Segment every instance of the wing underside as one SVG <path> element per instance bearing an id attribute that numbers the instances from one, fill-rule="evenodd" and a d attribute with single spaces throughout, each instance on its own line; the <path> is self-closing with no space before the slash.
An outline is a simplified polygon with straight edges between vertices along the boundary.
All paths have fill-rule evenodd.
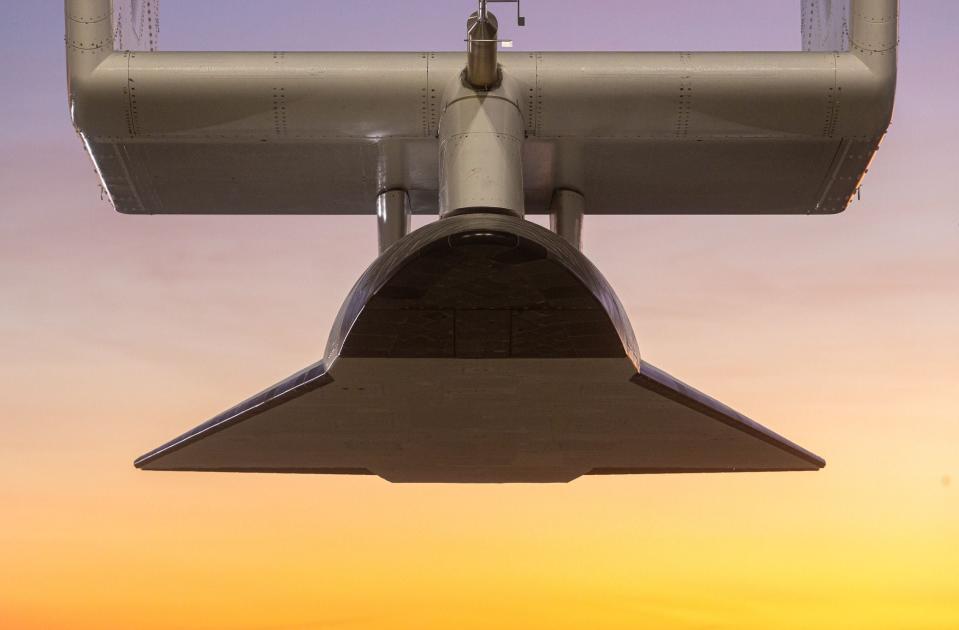
<path id="1" fill-rule="evenodd" d="M 645 362 L 638 373 L 627 359 L 339 359 L 328 369 L 318 364 L 139 458 L 135 465 L 145 470 L 373 474 L 398 482 L 566 482 L 585 474 L 601 474 L 815 470 L 825 465 L 822 459 Z"/>

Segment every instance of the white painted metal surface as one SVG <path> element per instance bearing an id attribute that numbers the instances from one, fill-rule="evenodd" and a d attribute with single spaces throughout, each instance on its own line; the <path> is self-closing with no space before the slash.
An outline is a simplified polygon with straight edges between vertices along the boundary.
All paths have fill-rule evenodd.
<path id="1" fill-rule="evenodd" d="M 524 200 L 522 151 L 524 139 L 524 123 L 521 112 L 525 104 L 519 96 L 521 90 L 509 76 L 505 75 L 500 86 L 488 91 L 477 91 L 465 85 L 459 76 L 454 77 L 445 90 L 439 128 L 439 215 L 443 217 L 474 208 L 495 209 L 521 218 L 525 215 Z"/>
<path id="2" fill-rule="evenodd" d="M 833 213 L 846 208 L 890 120 L 895 85 L 898 9 L 896 0 L 852 0 L 825 4 L 804 1 L 804 52 L 742 53 L 500 53 L 502 69 L 519 87 L 526 140 L 522 153 L 526 212 L 544 213 L 556 188 L 579 189 L 589 201 L 588 213 Z M 464 53 L 250 53 L 115 52 L 109 0 L 67 0 L 68 53 L 71 108 L 117 210 L 133 213 L 264 213 L 373 214 L 378 192 L 394 187 L 408 190 L 415 213 L 439 211 L 438 136 L 443 90 L 464 68 Z M 831 51 L 844 43 L 842 23 L 848 23 L 849 50 Z"/>

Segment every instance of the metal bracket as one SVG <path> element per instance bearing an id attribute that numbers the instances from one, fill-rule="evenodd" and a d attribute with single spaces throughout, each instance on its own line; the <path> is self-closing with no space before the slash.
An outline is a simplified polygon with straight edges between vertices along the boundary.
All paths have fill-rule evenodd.
<path id="1" fill-rule="evenodd" d="M 517 24 L 522 27 L 526 25 L 525 17 L 521 15 L 521 9 L 520 0 L 485 0 L 485 2 L 492 3 L 515 3 L 517 7 Z"/>

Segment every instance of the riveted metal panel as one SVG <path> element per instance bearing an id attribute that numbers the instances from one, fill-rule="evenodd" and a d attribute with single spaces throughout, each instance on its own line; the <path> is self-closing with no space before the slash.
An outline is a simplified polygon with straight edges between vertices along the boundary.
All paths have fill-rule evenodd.
<path id="1" fill-rule="evenodd" d="M 803 5 L 804 52 L 740 53 L 502 53 L 499 61 L 515 89 L 526 137 L 521 153 L 526 212 L 545 213 L 554 190 L 564 188 L 584 194 L 589 214 L 728 213 L 820 213 L 841 211 L 851 197 L 891 118 L 895 82 L 898 6 L 895 0 L 806 1 Z M 413 213 L 438 212 L 438 135 L 445 89 L 464 69 L 463 53 L 245 53 L 115 52 L 108 1 L 68 0 L 67 39 L 72 113 L 116 209 L 129 213 L 373 214 L 376 194 L 394 188 L 408 190 Z M 838 50 L 848 30 L 850 51 Z"/>

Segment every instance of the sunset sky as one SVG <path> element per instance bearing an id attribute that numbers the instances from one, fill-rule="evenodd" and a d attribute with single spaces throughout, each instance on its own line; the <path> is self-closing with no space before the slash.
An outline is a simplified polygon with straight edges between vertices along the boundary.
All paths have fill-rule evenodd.
<path id="1" fill-rule="evenodd" d="M 7 0 L 0 23 L 0 390 L 0 629 L 578 628 L 947 630 L 959 628 L 959 115 L 959 1 L 902 0 L 899 88 L 893 124 L 857 200 L 840 216 L 587 217 L 583 248 L 616 289 L 631 318 L 644 358 L 827 459 L 826 469 L 813 473 L 586 477 L 567 485 L 393 485 L 374 477 L 153 473 L 134 470 L 133 458 L 321 357 L 332 320 L 348 289 L 377 253 L 374 217 L 157 217 L 120 215 L 101 198 L 97 177 L 68 119 L 62 1 Z M 471 0 L 375 0 L 308 1 L 162 0 L 161 48 L 169 50 L 460 50 Z M 500 22 L 519 50 L 798 50 L 799 0 L 522 1 L 528 27 L 518 29 L 503 5 Z"/>

